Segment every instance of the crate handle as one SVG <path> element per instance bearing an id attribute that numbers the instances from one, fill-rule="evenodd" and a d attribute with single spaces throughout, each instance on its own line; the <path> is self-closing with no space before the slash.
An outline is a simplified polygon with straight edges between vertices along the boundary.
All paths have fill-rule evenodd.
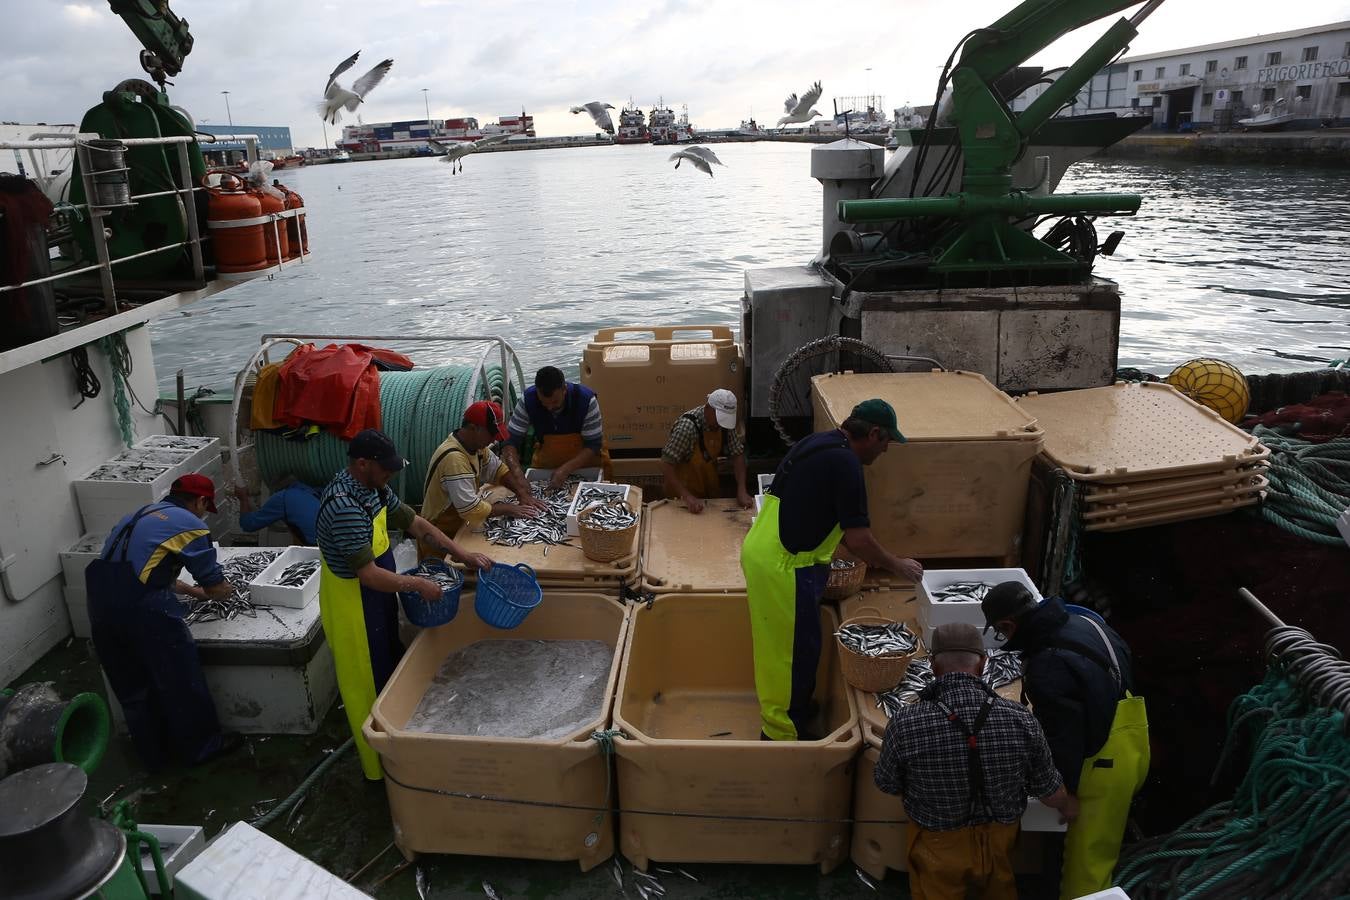
<path id="1" fill-rule="evenodd" d="M 710 335 L 712 339 L 733 339 L 732 329 L 728 326 L 717 324 L 707 325 L 663 326 L 623 326 L 598 329 L 594 342 L 614 342 L 619 334 L 652 334 L 657 341 L 668 341 L 677 340 L 676 334 L 694 333 Z"/>

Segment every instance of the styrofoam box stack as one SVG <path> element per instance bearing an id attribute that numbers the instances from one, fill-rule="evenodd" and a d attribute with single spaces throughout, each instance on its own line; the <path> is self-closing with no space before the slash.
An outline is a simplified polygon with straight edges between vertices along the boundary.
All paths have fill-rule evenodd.
<path id="1" fill-rule="evenodd" d="M 991 569 L 956 569 L 926 570 L 915 589 L 918 602 L 917 619 L 925 643 L 930 642 L 934 628 L 941 624 L 963 623 L 975 626 L 984 633 L 984 640 L 986 648 L 996 648 L 1002 645 L 992 630 L 984 631 L 985 621 L 980 601 L 935 601 L 932 595 L 938 591 L 960 582 L 983 582 L 992 586 L 1007 581 L 1019 581 L 1028 588 L 1039 603 L 1043 599 L 1035 584 L 1022 568 L 995 568 Z"/>
<path id="2" fill-rule="evenodd" d="M 211 437 L 180 437 L 169 435 L 153 435 L 96 468 L 83 478 L 73 482 L 77 502 L 86 532 L 109 531 L 124 515 L 140 506 L 161 500 L 167 493 L 174 480 L 181 475 L 209 468 L 219 460 L 219 440 Z"/>
<path id="3" fill-rule="evenodd" d="M 757 477 L 758 489 L 757 493 L 762 495 L 771 487 L 775 473 L 769 473 L 765 474 L 759 474 Z"/>
<path id="4" fill-rule="evenodd" d="M 568 535 L 575 537 L 580 535 L 578 516 L 583 511 L 597 505 L 599 501 L 594 501 L 583 507 L 581 499 L 581 493 L 579 489 L 574 497 L 567 513 L 566 523 Z M 597 490 L 620 500 L 627 501 L 630 493 L 633 489 L 631 485 L 600 482 L 585 483 L 587 490 Z"/>
<path id="5" fill-rule="evenodd" d="M 288 567 L 298 562 L 320 559 L 319 551 L 316 547 L 290 546 L 285 550 L 249 584 L 251 598 L 254 604 L 302 609 L 318 597 L 320 576 L 318 569 L 299 587 L 284 586 L 274 583 Z"/>

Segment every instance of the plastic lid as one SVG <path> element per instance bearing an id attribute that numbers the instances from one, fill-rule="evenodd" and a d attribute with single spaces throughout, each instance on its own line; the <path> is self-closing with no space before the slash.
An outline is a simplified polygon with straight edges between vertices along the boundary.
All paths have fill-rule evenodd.
<path id="1" fill-rule="evenodd" d="M 934 372 L 922 373 L 817 375 L 812 378 L 812 395 L 820 401 L 835 426 L 841 422 L 855 405 L 870 398 L 884 399 L 895 409 L 899 428 L 910 442 L 954 440 L 1039 439 L 1040 432 L 1033 414 L 1020 408 L 977 372 Z"/>

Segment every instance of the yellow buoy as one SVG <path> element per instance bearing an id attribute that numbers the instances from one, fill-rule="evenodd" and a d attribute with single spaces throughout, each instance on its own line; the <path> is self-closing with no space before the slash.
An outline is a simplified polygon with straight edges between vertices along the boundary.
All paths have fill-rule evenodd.
<path id="1" fill-rule="evenodd" d="M 1194 401 L 1213 410 L 1230 423 L 1238 423 L 1246 413 L 1250 399 L 1249 387 L 1245 377 L 1235 366 L 1221 360 L 1200 357 L 1181 364 L 1167 376 L 1166 382 Z"/>

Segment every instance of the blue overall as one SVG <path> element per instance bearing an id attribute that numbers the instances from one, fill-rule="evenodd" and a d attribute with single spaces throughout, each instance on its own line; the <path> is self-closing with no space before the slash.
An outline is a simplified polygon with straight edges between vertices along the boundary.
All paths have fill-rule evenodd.
<path id="1" fill-rule="evenodd" d="M 110 536 L 99 559 L 87 566 L 85 575 L 91 631 L 97 655 L 125 715 L 133 743 L 146 766 L 155 771 L 170 762 L 193 764 L 213 755 L 221 747 L 221 730 L 200 664 L 196 644 L 184 620 L 184 605 L 173 595 L 171 587 L 182 565 L 176 552 L 204 539 L 209 550 L 209 531 L 200 519 L 173 503 L 150 504 L 123 520 Z M 213 551 L 197 554 L 218 573 Z"/>

